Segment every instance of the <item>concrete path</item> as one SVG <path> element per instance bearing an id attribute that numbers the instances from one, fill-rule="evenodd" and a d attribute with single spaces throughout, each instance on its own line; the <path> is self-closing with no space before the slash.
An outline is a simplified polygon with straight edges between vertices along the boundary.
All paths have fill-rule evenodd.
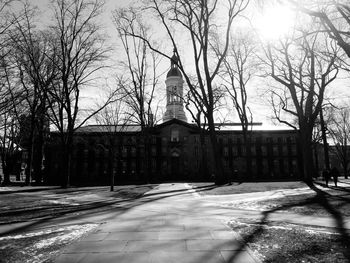
<path id="1" fill-rule="evenodd" d="M 248 263 L 259 262 L 241 240 L 239 235 L 230 230 L 226 224 L 227 220 L 231 215 L 227 215 L 227 209 L 212 206 L 208 207 L 208 203 L 205 199 L 201 198 L 186 184 L 162 184 L 157 187 L 132 204 L 118 205 L 115 209 L 115 217 L 109 217 L 96 231 L 78 242 L 70 246 L 57 258 L 56 263 L 82 262 L 86 263 L 93 262 L 102 263 L 125 262 L 129 263 L 136 262 L 179 262 L 184 263 L 189 262 L 193 263 L 212 262 L 241 262 Z M 120 213 L 120 209 L 124 209 L 124 213 Z M 110 214 L 114 213 L 112 208 Z"/>

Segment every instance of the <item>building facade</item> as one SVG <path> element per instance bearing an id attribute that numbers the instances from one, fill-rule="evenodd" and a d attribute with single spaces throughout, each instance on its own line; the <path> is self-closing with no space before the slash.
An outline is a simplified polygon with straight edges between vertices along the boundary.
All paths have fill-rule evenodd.
<path id="1" fill-rule="evenodd" d="M 79 128 L 75 133 L 71 171 L 71 183 L 77 185 L 101 185 L 110 183 L 110 177 L 114 175 L 115 183 L 134 183 L 180 181 L 212 181 L 215 174 L 211 145 L 209 135 L 206 130 L 188 122 L 185 113 L 182 99 L 183 95 L 183 80 L 181 72 L 176 65 L 177 59 L 174 54 L 171 61 L 171 66 L 167 75 L 166 84 L 167 102 L 162 124 L 149 128 L 146 133 L 141 131 L 141 127 L 134 125 L 114 126 L 92 125 Z M 296 180 L 301 177 L 301 163 L 296 131 L 277 130 L 271 131 L 251 131 L 247 142 L 243 144 L 243 135 L 241 131 L 229 130 L 219 130 L 216 135 L 222 156 L 222 163 L 226 176 L 234 181 Z M 57 134 L 51 132 L 51 142 L 46 155 L 47 176 L 46 181 L 50 183 L 59 183 L 61 161 Z"/>

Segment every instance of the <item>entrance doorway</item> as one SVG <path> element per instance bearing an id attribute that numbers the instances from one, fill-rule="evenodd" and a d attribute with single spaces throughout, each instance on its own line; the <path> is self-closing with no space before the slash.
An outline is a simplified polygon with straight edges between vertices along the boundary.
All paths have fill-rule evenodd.
<path id="1" fill-rule="evenodd" d="M 181 179 L 180 176 L 181 176 L 180 171 L 180 157 L 178 156 L 172 156 L 171 161 L 171 180 L 172 180 L 176 181 Z"/>

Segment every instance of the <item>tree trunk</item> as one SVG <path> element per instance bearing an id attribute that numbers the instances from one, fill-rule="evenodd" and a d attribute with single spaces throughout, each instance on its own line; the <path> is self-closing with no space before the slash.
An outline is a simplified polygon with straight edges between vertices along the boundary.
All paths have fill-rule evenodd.
<path id="1" fill-rule="evenodd" d="M 312 129 L 305 127 L 301 127 L 299 133 L 300 139 L 299 141 L 301 145 L 300 145 L 303 162 L 303 174 L 305 182 L 310 183 L 312 182 L 312 179 L 315 171 L 314 168 L 313 156 L 312 147 Z"/>
<path id="2" fill-rule="evenodd" d="M 225 178 L 222 162 L 222 154 L 219 148 L 218 142 L 217 141 L 217 137 L 215 129 L 213 117 L 210 114 L 208 117 L 209 134 L 211 141 L 213 158 L 214 162 L 214 176 L 215 184 L 218 185 L 222 185 L 228 182 L 227 178 Z"/>
<path id="3" fill-rule="evenodd" d="M 25 175 L 25 185 L 30 185 L 32 177 L 33 164 L 34 146 L 34 135 L 33 120 L 31 120 L 31 124 L 29 142 L 28 152 L 27 167 Z"/>
<path id="4" fill-rule="evenodd" d="M 208 146 L 208 145 L 205 144 L 205 138 L 203 129 L 202 129 L 199 124 L 200 131 L 200 135 L 201 149 L 201 163 L 202 161 L 200 168 L 201 166 L 201 173 L 200 178 L 208 178 L 208 172 L 207 161 L 206 150 Z"/>
<path id="5" fill-rule="evenodd" d="M 348 179 L 348 146 L 346 142 L 345 143 L 343 147 L 342 146 L 343 150 L 342 148 L 343 154 L 343 160 L 342 164 L 343 168 L 344 176 L 345 179 Z"/>
<path id="6" fill-rule="evenodd" d="M 2 166 L 3 174 L 4 177 L 2 183 L 1 181 L 1 185 L 6 186 L 4 185 L 9 185 L 11 183 L 10 178 L 10 171 L 9 167 L 7 163 L 6 156 L 5 154 L 2 154 L 1 158 L 2 162 Z"/>
<path id="7" fill-rule="evenodd" d="M 43 132 L 41 128 L 39 128 L 38 133 L 37 141 L 34 153 L 33 163 L 34 177 L 37 184 L 41 184 L 43 180 L 42 165 L 43 160 L 44 144 L 44 136 Z"/>
<path id="8" fill-rule="evenodd" d="M 71 175 L 71 165 L 72 147 L 73 139 L 72 134 L 68 134 L 67 140 L 62 142 L 63 149 L 62 154 L 63 152 L 62 161 L 63 174 L 62 177 L 62 188 L 66 188 L 70 187 Z"/>
<path id="9" fill-rule="evenodd" d="M 323 111 L 321 106 L 319 117 L 320 115 L 320 121 L 322 134 L 323 146 L 324 150 L 325 166 L 327 170 L 331 170 L 330 169 L 329 152 L 327 138 L 326 133 L 326 129 L 323 116 Z"/>
<path id="10" fill-rule="evenodd" d="M 317 144 L 315 143 L 313 148 L 314 150 L 315 167 L 315 168 L 318 176 L 318 172 L 320 168 L 319 165 L 319 161 L 317 149 Z"/>
<path id="11" fill-rule="evenodd" d="M 114 191 L 114 183 L 115 185 L 114 178 L 114 172 L 115 170 L 113 166 L 114 156 L 114 152 L 113 147 L 110 141 L 109 151 L 108 166 L 108 167 L 110 178 L 110 191 Z"/>

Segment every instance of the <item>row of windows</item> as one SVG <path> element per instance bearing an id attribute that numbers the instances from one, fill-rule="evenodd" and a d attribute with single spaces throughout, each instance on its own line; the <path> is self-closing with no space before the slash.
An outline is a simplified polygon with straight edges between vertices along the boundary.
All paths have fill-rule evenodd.
<path id="1" fill-rule="evenodd" d="M 296 146 L 290 148 L 290 153 L 287 145 L 280 146 L 282 147 L 280 148 L 276 145 L 270 148 L 271 147 L 265 146 L 260 146 L 254 145 L 250 147 L 250 151 L 251 155 L 258 155 L 259 150 L 261 154 L 261 155 L 265 156 L 269 154 L 269 150 L 273 155 L 290 155 L 288 154 L 296 155 L 297 151 Z M 247 148 L 245 147 L 241 147 L 239 148 L 234 146 L 234 147 L 230 148 L 232 149 L 232 155 L 234 156 L 243 155 L 243 156 L 247 155 Z M 223 152 L 222 152 L 224 157 L 228 157 L 229 155 L 229 147 L 225 146 L 224 148 L 223 146 Z M 194 147 L 194 156 L 199 156 L 199 147 Z M 207 150 L 206 148 L 207 152 L 208 154 L 208 148 Z"/>
<path id="2" fill-rule="evenodd" d="M 297 159 L 272 159 L 274 160 L 263 159 L 259 162 L 255 159 L 251 159 L 251 169 L 255 170 L 260 169 L 263 174 L 271 170 L 275 171 L 277 173 L 283 171 L 297 171 Z M 137 162 L 135 159 L 130 161 L 123 161 L 119 164 L 121 165 L 119 169 L 124 172 L 128 171 L 128 172 L 132 171 L 143 170 L 145 165 L 143 162 Z M 85 162 L 80 165 L 75 165 L 75 169 L 76 168 L 93 171 L 102 169 L 103 170 L 108 170 L 107 162 L 97 162 L 93 165 L 91 165 L 87 162 Z M 246 171 L 247 167 L 247 163 L 244 161 L 239 161 L 233 163 L 234 168 L 240 171 Z M 201 161 L 197 160 L 193 163 L 193 167 L 189 167 L 187 160 L 183 160 L 183 167 L 186 171 L 190 168 L 199 169 L 201 165 Z M 171 167 L 171 162 L 164 160 L 160 164 L 162 169 L 165 170 Z M 151 169 L 156 171 L 157 167 L 157 160 L 154 158 L 152 158 L 151 163 Z M 228 160 L 223 160 L 223 165 L 227 168 L 231 168 Z"/>
<path id="3" fill-rule="evenodd" d="M 253 137 L 255 138 L 251 138 L 250 142 L 253 143 L 286 143 L 291 142 L 289 143 L 294 143 L 296 142 L 294 137 Z M 230 139 L 233 144 L 243 144 L 243 139 L 239 137 L 235 136 L 230 137 L 226 136 L 224 137 L 219 136 L 216 141 L 219 143 L 225 144 L 229 144 Z M 193 136 L 193 141 L 196 143 L 200 143 L 200 136 L 195 135 L 197 136 Z M 209 143 L 210 139 L 207 135 L 204 139 L 205 143 Z"/>
<path id="4" fill-rule="evenodd" d="M 275 156 L 279 155 L 283 155 L 285 156 L 290 154 L 295 155 L 297 154 L 297 150 L 295 145 L 289 149 L 288 145 L 282 145 L 279 147 L 276 145 L 270 147 L 262 145 L 258 146 L 253 144 L 250 148 L 250 154 L 254 156 L 257 155 L 267 156 L 267 155 L 271 154 Z M 116 155 L 120 156 L 124 158 L 129 157 L 137 157 L 137 148 L 133 146 L 130 147 L 121 147 L 119 152 L 119 149 L 114 149 Z M 87 156 L 90 154 L 96 155 L 96 157 L 103 158 L 109 154 L 108 150 L 104 150 L 90 151 L 88 149 L 84 149 L 83 152 L 77 151 L 75 155 L 82 155 Z M 247 156 L 247 147 L 240 147 L 232 146 L 231 151 L 233 156 Z M 169 154 L 169 148 L 164 146 L 161 149 L 161 153 L 164 157 Z M 193 149 L 193 155 L 197 158 L 200 154 L 200 148 L 196 146 Z M 223 157 L 228 157 L 230 148 L 225 146 L 222 151 Z M 151 155 L 154 156 L 158 155 L 156 146 L 151 146 Z M 140 156 L 145 156 L 145 148 L 139 148 L 138 151 Z M 183 154 L 186 155 L 187 153 L 186 149 L 183 149 Z M 209 149 L 205 148 L 206 154 L 209 154 Z"/>
<path id="5" fill-rule="evenodd" d="M 257 144 L 272 143 L 280 144 L 295 143 L 295 137 L 256 137 L 251 139 L 251 143 Z M 127 136 L 123 137 L 117 137 L 113 138 L 113 145 L 137 145 L 144 144 L 144 139 L 140 137 L 136 136 Z M 180 137 L 179 130 L 173 129 L 171 132 L 170 138 L 166 137 L 161 138 L 163 145 L 170 139 L 170 142 L 175 142 L 186 141 L 189 139 L 187 136 Z M 234 144 L 243 144 L 243 139 L 235 136 L 230 137 L 226 136 L 222 137 L 219 136 L 217 140 L 219 144 L 227 145 L 230 141 Z M 91 145 L 101 145 L 103 148 L 110 144 L 110 140 L 102 140 L 98 143 L 92 139 L 88 144 Z M 189 137 L 196 144 L 202 142 L 199 135 Z M 157 144 L 157 136 L 153 136 L 149 139 L 151 144 Z M 208 145 L 210 144 L 210 139 L 207 135 L 204 139 L 204 143 Z M 85 144 L 80 144 L 83 146 Z"/>

